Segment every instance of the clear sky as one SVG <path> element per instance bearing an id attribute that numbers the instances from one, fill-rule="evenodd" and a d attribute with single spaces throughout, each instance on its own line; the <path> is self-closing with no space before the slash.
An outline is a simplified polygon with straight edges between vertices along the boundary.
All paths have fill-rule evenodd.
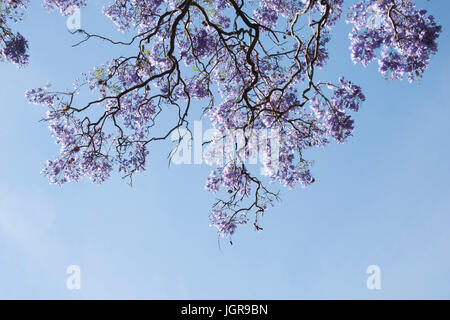
<path id="1" fill-rule="evenodd" d="M 450 2 L 442 0 L 417 0 L 420 6 L 428 7 L 443 28 L 439 43 L 440 48 L 420 84 L 404 82 L 388 83 L 376 70 L 376 63 L 368 67 L 354 66 L 349 57 L 348 26 L 341 22 L 337 27 L 330 49 L 330 63 L 323 77 L 334 80 L 341 75 L 363 87 L 367 100 L 356 117 L 356 134 L 343 145 L 334 145 L 308 153 L 315 162 L 313 172 L 317 182 L 307 189 L 281 189 L 282 202 L 267 213 L 262 221 L 263 232 L 257 233 L 249 226 L 242 228 L 233 238 L 233 247 L 222 241 L 219 249 L 216 231 L 208 226 L 208 211 L 215 197 L 203 189 L 210 168 L 206 165 L 183 165 L 167 167 L 168 144 L 153 145 L 148 172 L 136 176 L 132 189 L 117 174 L 101 187 L 85 181 L 60 187 L 50 185 L 40 171 L 47 159 L 52 158 L 58 149 L 45 124 L 37 122 L 44 116 L 44 107 L 29 105 L 24 98 L 25 91 L 51 81 L 58 88 L 69 87 L 76 76 L 121 53 L 120 49 L 95 40 L 76 48 L 70 47 L 79 38 L 67 32 L 66 19 L 57 13 L 47 14 L 35 0 L 25 22 L 17 28 L 31 43 L 31 65 L 22 71 L 9 64 L 0 64 L 0 280 L 0 298 L 54 298 L 69 299 L 102 298 L 134 298 L 183 299 L 196 298 L 287 299 L 336 298 L 341 299 L 450 298 L 450 141 L 450 40 L 448 36 Z M 101 1 L 81 11 L 81 26 L 88 31 L 121 38 L 110 21 L 100 13 Z M 81 269 L 81 290 L 69 290 L 66 286 L 66 267 L 77 264 Z M 378 265 L 381 269 L 382 290 L 368 290 L 366 286 L 368 265 Z"/>

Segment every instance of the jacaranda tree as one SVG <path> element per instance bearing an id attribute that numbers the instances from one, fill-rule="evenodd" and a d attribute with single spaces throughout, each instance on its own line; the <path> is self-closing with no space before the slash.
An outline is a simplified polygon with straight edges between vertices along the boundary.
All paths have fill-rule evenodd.
<path id="1" fill-rule="evenodd" d="M 326 68 L 328 61 L 328 44 L 336 23 L 342 17 L 353 27 L 349 36 L 352 61 L 365 65 L 377 60 L 379 72 L 389 80 L 406 79 L 411 82 L 421 78 L 437 48 L 436 41 L 442 29 L 425 10 L 418 9 L 412 0 L 376 0 L 346 1 L 346 13 L 342 13 L 344 0 L 116 0 L 104 6 L 104 13 L 130 38 L 128 42 L 114 40 L 79 29 L 84 41 L 99 39 L 121 46 L 128 46 L 135 49 L 134 55 L 113 58 L 76 80 L 72 89 L 64 91 L 52 90 L 50 85 L 28 91 L 26 95 L 30 102 L 48 107 L 46 119 L 60 149 L 59 155 L 48 163 L 43 170 L 52 183 L 60 185 L 86 177 L 99 184 L 106 180 L 115 169 L 129 179 L 146 168 L 152 143 L 167 139 L 174 133 L 179 133 L 179 143 L 191 130 L 187 115 L 193 107 L 199 106 L 218 133 L 205 143 L 211 151 L 205 153 L 206 161 L 215 167 L 207 179 L 206 190 L 220 194 L 210 213 L 211 223 L 223 237 L 231 236 L 238 225 L 250 222 L 259 231 L 258 219 L 278 198 L 278 194 L 269 189 L 266 181 L 277 182 L 290 188 L 298 184 L 306 186 L 314 182 L 310 169 L 311 162 L 303 157 L 305 149 L 326 145 L 333 141 L 343 143 L 352 133 L 354 126 L 350 113 L 358 111 L 365 98 L 360 87 L 343 77 L 336 79 L 317 79 L 316 70 Z M 20 20 L 28 4 L 28 0 L 0 0 L 0 51 L 2 59 L 22 67 L 28 63 L 28 42 L 22 35 L 11 30 L 11 25 Z M 89 0 L 44 0 L 42 5 L 49 10 L 59 9 L 63 15 L 70 15 L 75 8 L 86 6 Z M 253 173 L 246 160 L 257 152 L 263 159 L 263 170 Z M 159 124 L 158 116 L 169 110 L 176 110 L 172 123 Z M 80 102 L 81 97 L 92 94 L 96 97 L 86 104 Z M 166 128 L 163 134 L 155 134 L 155 124 Z M 258 134 L 264 130 L 269 132 L 266 136 Z M 235 152 L 225 152 L 231 145 Z"/>

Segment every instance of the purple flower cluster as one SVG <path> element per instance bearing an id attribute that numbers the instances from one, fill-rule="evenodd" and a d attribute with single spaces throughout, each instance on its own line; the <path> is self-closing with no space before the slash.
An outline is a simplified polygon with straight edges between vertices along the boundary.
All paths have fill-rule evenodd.
<path id="1" fill-rule="evenodd" d="M 28 42 L 20 33 L 16 33 L 11 30 L 9 23 L 17 23 L 23 19 L 23 11 L 28 7 L 28 0 L 8 0 L 6 1 L 0 2 L 0 61 L 5 60 L 16 65 L 20 68 L 28 64 L 29 57 L 28 52 Z"/>
<path id="2" fill-rule="evenodd" d="M 365 65 L 378 58 L 379 70 L 385 77 L 392 80 L 403 79 L 406 74 L 410 82 L 420 78 L 429 64 L 432 55 L 437 52 L 437 45 L 436 41 L 441 32 L 441 26 L 437 25 L 433 16 L 427 14 L 427 10 L 418 10 L 412 1 L 382 0 L 363 0 L 352 6 L 346 22 L 354 25 L 350 34 L 351 44 L 350 48 L 352 60 L 356 63 L 360 62 Z M 380 54 L 376 53 L 380 49 Z"/>
<path id="3" fill-rule="evenodd" d="M 213 209 L 210 214 L 210 226 L 213 226 L 217 228 L 219 236 L 224 237 L 228 237 L 233 235 L 238 225 L 247 224 L 248 220 L 244 214 L 239 217 L 233 216 L 229 216 L 225 211 Z"/>
<path id="4" fill-rule="evenodd" d="M 88 0 L 44 0 L 43 3 L 43 7 L 50 11 L 57 9 L 59 9 L 62 14 L 65 15 L 69 15 L 73 13 L 73 9 L 76 8 L 80 8 L 86 6 Z"/>
<path id="5" fill-rule="evenodd" d="M 27 54 L 28 48 L 28 43 L 26 39 L 19 33 L 11 37 L 5 43 L 5 47 L 2 51 L 3 56 L 9 61 L 18 66 L 22 67 L 28 64 L 29 55 Z"/>

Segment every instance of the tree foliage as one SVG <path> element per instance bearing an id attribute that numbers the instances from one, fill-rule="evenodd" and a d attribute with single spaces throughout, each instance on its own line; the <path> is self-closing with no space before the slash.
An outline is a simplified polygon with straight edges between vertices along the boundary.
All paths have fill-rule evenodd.
<path id="1" fill-rule="evenodd" d="M 215 166 L 207 180 L 206 189 L 220 196 L 210 212 L 211 225 L 216 226 L 221 237 L 231 236 L 239 225 L 251 221 L 256 229 L 261 230 L 257 220 L 278 197 L 263 181 L 263 177 L 291 188 L 298 184 L 306 186 L 314 182 L 310 169 L 311 164 L 303 155 L 308 148 L 326 145 L 333 141 L 343 143 L 352 133 L 354 126 L 350 113 L 358 111 L 365 97 L 360 87 L 343 77 L 336 79 L 317 79 L 317 69 L 326 68 L 328 61 L 328 45 L 335 25 L 341 18 L 352 25 L 350 40 L 351 60 L 365 65 L 377 60 L 381 75 L 391 80 L 407 78 L 410 82 L 420 79 L 437 49 L 436 41 L 442 29 L 425 10 L 418 9 L 412 0 L 373 0 L 351 1 L 343 14 L 343 0 L 182 0 L 115 0 L 104 8 L 104 13 L 130 38 L 128 42 L 120 42 L 81 30 L 77 31 L 85 38 L 79 43 L 99 38 L 120 46 L 130 46 L 136 50 L 133 55 L 114 58 L 76 80 L 72 90 L 54 91 L 49 85 L 28 91 L 26 95 L 31 102 L 48 106 L 46 121 L 61 148 L 58 156 L 47 163 L 43 171 L 52 182 L 59 185 L 86 177 L 99 184 L 106 180 L 115 169 L 131 179 L 135 173 L 146 170 L 151 144 L 167 139 L 172 133 L 191 128 L 188 118 L 194 100 L 200 100 L 203 113 L 219 133 L 206 143 L 218 148 L 225 137 L 236 146 L 235 133 L 240 132 L 241 140 L 232 157 L 221 160 L 211 154 L 207 160 Z M 13 33 L 8 25 L 18 21 L 29 3 L 25 0 L 2 0 L 1 4 L 0 27 L 0 49 L 2 58 L 20 66 L 26 65 L 28 44 L 22 35 Z M 50 10 L 58 9 L 67 16 L 74 7 L 86 6 L 88 0 L 44 0 L 44 7 Z M 154 128 L 161 114 L 168 110 L 176 110 L 178 116 L 168 123 L 164 134 L 156 136 Z M 256 152 L 263 153 L 263 170 L 256 174 L 244 162 Z M 98 97 L 82 105 L 79 97 L 88 92 Z M 262 130 L 271 130 L 266 138 L 256 134 Z"/>

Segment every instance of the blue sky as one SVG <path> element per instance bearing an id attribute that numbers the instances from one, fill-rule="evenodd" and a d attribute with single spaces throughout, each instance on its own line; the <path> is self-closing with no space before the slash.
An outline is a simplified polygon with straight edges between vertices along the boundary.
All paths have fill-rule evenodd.
<path id="1" fill-rule="evenodd" d="M 95 40 L 76 48 L 70 46 L 79 39 L 67 32 L 65 18 L 56 13 L 48 15 L 35 0 L 26 20 L 17 29 L 31 41 L 31 65 L 22 71 L 8 64 L 0 64 L 0 148 L 2 155 L 0 159 L 0 298 L 50 298 L 73 299 L 108 298 L 187 299 L 191 298 L 294 299 L 336 299 L 450 298 L 450 189 L 449 185 L 450 129 L 450 80 L 449 1 L 416 1 L 429 9 L 444 27 L 439 43 L 440 49 L 419 85 L 402 82 L 389 83 L 377 72 L 375 63 L 368 67 L 354 66 L 349 57 L 347 34 L 350 28 L 342 22 L 337 28 L 331 47 L 330 65 L 323 74 L 330 80 L 342 75 L 363 87 L 367 100 L 357 115 L 355 135 L 345 145 L 334 145 L 308 153 L 315 162 L 313 172 L 317 182 L 307 189 L 281 190 L 282 201 L 262 219 L 263 232 L 257 233 L 248 225 L 233 237 L 233 247 L 224 242 L 219 249 L 215 230 L 208 227 L 208 211 L 215 198 L 203 189 L 209 166 L 187 165 L 166 167 L 168 144 L 153 145 L 148 171 L 136 177 L 132 189 L 117 175 L 100 187 L 87 181 L 62 187 L 51 186 L 40 172 L 46 160 L 53 157 L 57 149 L 45 124 L 37 122 L 44 116 L 45 108 L 28 104 L 23 96 L 26 90 L 50 82 L 61 88 L 69 87 L 76 76 L 121 53 L 119 49 Z M 111 22 L 99 12 L 102 5 L 95 3 L 82 11 L 82 27 L 89 31 L 120 38 Z M 382 290 L 367 290 L 365 269 L 372 264 L 381 266 Z M 66 268 L 70 265 L 80 265 L 82 290 L 68 290 Z"/>

